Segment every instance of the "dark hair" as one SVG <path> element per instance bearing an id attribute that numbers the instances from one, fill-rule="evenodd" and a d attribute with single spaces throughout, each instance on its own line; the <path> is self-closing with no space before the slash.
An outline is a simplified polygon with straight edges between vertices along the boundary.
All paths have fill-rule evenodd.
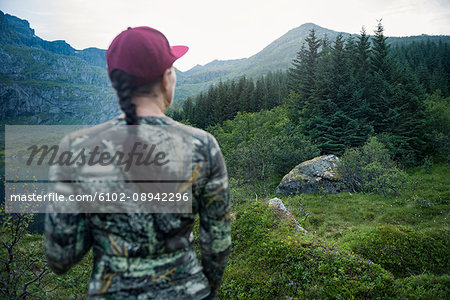
<path id="1" fill-rule="evenodd" d="M 111 71 L 109 75 L 113 87 L 116 91 L 119 99 L 119 104 L 121 109 L 125 114 L 125 119 L 128 125 L 138 125 L 138 118 L 136 114 L 136 106 L 131 101 L 133 96 L 140 94 L 144 94 L 152 92 L 155 85 L 162 80 L 163 74 L 153 81 L 141 84 L 135 84 L 138 82 L 137 78 L 125 72 L 118 69 L 114 69 L 116 70 Z"/>

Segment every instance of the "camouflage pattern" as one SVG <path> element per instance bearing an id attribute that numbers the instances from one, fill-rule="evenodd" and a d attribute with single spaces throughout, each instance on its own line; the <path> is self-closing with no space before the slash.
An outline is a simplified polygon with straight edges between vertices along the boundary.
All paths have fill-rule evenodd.
<path id="1" fill-rule="evenodd" d="M 231 247 L 230 211 L 228 177 L 222 154 L 215 138 L 205 131 L 184 125 L 164 116 L 165 117 L 139 117 L 140 124 L 169 125 L 177 126 L 181 132 L 189 132 L 194 138 L 194 148 L 192 156 L 192 213 L 161 213 L 157 214 L 143 213 L 100 213 L 96 214 L 72 213 L 47 214 L 45 224 L 45 253 L 49 265 L 56 274 L 64 273 L 80 260 L 93 246 L 94 265 L 88 290 L 88 299 L 201 299 L 209 295 L 214 299 L 217 295 Z M 96 129 L 73 134 L 65 139 L 68 149 L 75 138 L 86 137 L 86 141 L 93 137 L 96 130 L 110 129 L 117 125 L 125 124 L 124 119 L 118 119 L 99 125 Z M 197 213 L 200 219 L 199 238 L 202 259 L 200 264 L 193 246 L 192 230 Z M 71 169 L 54 166 L 50 174 L 50 181 L 70 176 Z M 76 193 L 72 186 L 66 186 L 62 183 L 56 186 L 59 193 Z"/>

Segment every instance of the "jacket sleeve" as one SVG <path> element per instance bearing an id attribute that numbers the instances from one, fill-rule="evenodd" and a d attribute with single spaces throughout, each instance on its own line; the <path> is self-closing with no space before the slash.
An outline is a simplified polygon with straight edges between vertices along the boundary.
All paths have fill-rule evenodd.
<path id="1" fill-rule="evenodd" d="M 203 195 L 200 202 L 200 246 L 202 257 L 202 261 L 203 271 L 208 279 L 211 287 L 211 298 L 213 299 L 217 297 L 220 285 L 231 248 L 231 212 L 227 172 L 224 160 L 218 144 L 214 137 L 208 134 L 209 144 L 209 177 L 204 189 Z"/>
<path id="2" fill-rule="evenodd" d="M 84 255 L 90 248 L 93 242 L 86 214 L 80 213 L 47 213 L 45 217 L 44 242 L 45 254 L 49 267 L 57 274 L 62 274 L 68 271 L 71 267 L 82 259 Z M 50 167 L 49 180 L 56 181 L 52 191 L 64 196 L 75 195 L 77 190 L 74 184 L 70 182 L 70 170 L 68 166 L 60 166 L 57 164 Z M 66 136 L 60 143 L 60 152 L 69 149 L 69 140 Z"/>
<path id="3" fill-rule="evenodd" d="M 49 267 L 57 274 L 62 274 L 66 272 L 75 264 L 80 261 L 92 245 L 92 239 L 88 228 L 87 227 L 87 221 L 84 214 L 52 213 L 46 214 L 45 223 L 45 254 Z"/>

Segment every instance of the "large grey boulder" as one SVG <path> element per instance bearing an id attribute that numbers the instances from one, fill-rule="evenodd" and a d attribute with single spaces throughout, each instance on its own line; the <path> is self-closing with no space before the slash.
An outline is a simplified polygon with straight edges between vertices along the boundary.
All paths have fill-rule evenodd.
<path id="1" fill-rule="evenodd" d="M 343 185 L 337 174 L 336 169 L 337 162 L 339 161 L 338 157 L 334 155 L 324 155 L 301 163 L 291 170 L 288 174 L 284 176 L 277 188 L 276 193 L 287 195 L 293 195 L 305 193 L 306 194 L 316 193 L 322 190 L 324 190 L 330 193 L 338 193 L 343 191 Z"/>

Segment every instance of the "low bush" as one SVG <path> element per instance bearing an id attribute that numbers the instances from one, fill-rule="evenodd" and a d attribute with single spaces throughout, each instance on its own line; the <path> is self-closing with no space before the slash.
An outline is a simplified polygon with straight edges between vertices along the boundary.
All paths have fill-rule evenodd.
<path id="1" fill-rule="evenodd" d="M 292 123 L 288 116 L 288 112 L 285 107 L 276 107 L 271 110 L 254 113 L 245 113 L 239 112 L 233 120 L 229 120 L 217 125 L 208 127 L 208 131 L 216 137 L 222 149 L 226 162 L 229 175 L 240 182 L 250 185 L 253 190 L 272 190 L 283 176 L 299 163 L 319 155 L 319 149 L 301 132 L 300 127 Z"/>
<path id="2" fill-rule="evenodd" d="M 385 195 L 392 194 L 398 195 L 408 186 L 408 178 L 406 173 L 398 169 L 390 157 L 388 151 L 383 144 L 378 141 L 376 137 L 372 137 L 364 146 L 357 148 L 347 149 L 341 158 L 337 165 L 337 170 L 345 185 L 353 192 L 373 193 L 377 193 Z"/>
<path id="3" fill-rule="evenodd" d="M 45 259 L 44 252 L 44 239 L 42 234 L 32 234 L 27 230 L 34 217 L 33 215 L 10 214 L 0 213 L 2 224 L 0 227 L 0 241 L 2 245 L 0 248 L 0 299 L 84 299 L 87 293 L 88 283 L 92 269 L 93 255 L 91 250 L 79 263 L 74 266 L 64 275 L 56 275 L 49 268 Z"/>

